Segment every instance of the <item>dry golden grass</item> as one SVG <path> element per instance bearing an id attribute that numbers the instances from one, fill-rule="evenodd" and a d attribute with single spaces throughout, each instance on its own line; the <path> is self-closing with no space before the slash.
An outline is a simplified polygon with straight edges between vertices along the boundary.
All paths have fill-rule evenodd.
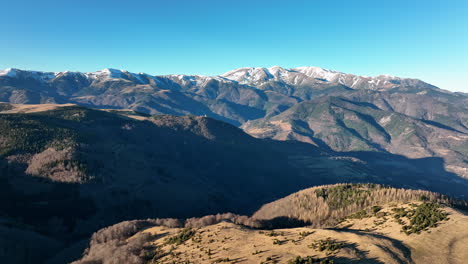
<path id="1" fill-rule="evenodd" d="M 375 263 L 376 258 L 387 263 L 409 263 L 405 258 L 404 252 L 393 246 L 391 241 L 384 239 L 377 239 L 369 235 L 350 232 L 345 232 L 332 230 L 301 228 L 274 230 L 281 235 L 275 236 L 268 236 L 269 231 L 262 231 L 246 229 L 230 223 L 219 223 L 219 224 L 198 229 L 194 240 L 190 240 L 181 245 L 165 245 L 165 238 L 176 234 L 181 230 L 156 227 L 143 231 L 156 235 L 165 234 L 153 242 L 162 247 L 162 250 L 171 254 L 160 259 L 158 263 L 183 263 L 187 260 L 191 263 L 244 263 L 284 263 L 298 256 L 312 256 L 320 258 L 363 259 L 367 259 L 367 263 Z M 326 239 L 331 237 L 347 244 L 331 256 L 328 256 L 326 251 L 321 252 L 308 247 L 317 240 Z M 313 232 L 309 236 L 301 237 L 300 232 Z M 388 254 L 387 251 L 392 251 L 394 255 Z M 397 255 L 400 261 L 393 258 Z"/>
<path id="2" fill-rule="evenodd" d="M 314 263 L 350 263 L 445 263 L 462 264 L 468 257 L 468 217 L 461 212 L 440 204 L 467 205 L 434 193 L 423 191 L 398 189 L 366 184 L 335 184 L 307 189 L 266 205 L 251 218 L 238 216 L 209 216 L 169 226 L 152 225 L 136 230 L 133 236 L 91 247 L 89 256 L 85 256 L 81 261 L 102 260 L 103 264 L 112 263 L 112 254 L 103 259 L 101 248 L 112 248 L 111 252 L 122 253 L 141 259 L 131 263 L 264 263 L 305 263 L 303 262 L 288 262 L 298 257 L 314 257 Z M 303 227 L 268 230 L 261 230 L 234 224 L 239 223 L 257 227 L 267 228 L 272 226 L 270 222 L 264 222 L 257 220 L 289 217 L 319 221 L 319 225 Z M 135 244 L 141 250 L 132 251 Z M 178 225 L 186 228 L 175 228 Z"/>
<path id="3" fill-rule="evenodd" d="M 400 231 L 401 227 L 392 216 L 391 208 L 409 205 L 396 204 L 383 207 L 379 216 L 371 216 L 361 219 L 349 219 L 330 229 L 316 229 L 304 227 L 274 230 L 272 235 L 270 230 L 257 230 L 245 228 L 231 223 L 223 222 L 218 224 L 195 229 L 196 233 L 194 237 L 179 245 L 166 243 L 167 238 L 177 235 L 182 229 L 178 228 L 154 227 L 145 230 L 130 238 L 130 240 L 144 233 L 149 233 L 155 236 L 151 243 L 167 254 L 155 263 L 285 263 L 297 256 L 334 259 L 336 263 L 422 263 L 465 263 L 468 258 L 467 244 L 468 240 L 468 217 L 450 208 L 442 209 L 450 213 L 449 220 L 442 222 L 439 226 L 419 234 L 406 235 Z M 343 244 L 342 248 L 334 252 L 322 251 L 309 247 L 313 242 L 331 238 Z"/>
<path id="4" fill-rule="evenodd" d="M 145 120 L 149 120 L 149 118 L 148 117 L 136 114 L 129 114 L 134 112 L 135 111 L 128 109 L 98 109 L 100 110 L 108 112 L 111 112 L 119 114 L 133 119 L 142 121 Z"/>
<path id="5" fill-rule="evenodd" d="M 30 113 L 47 111 L 56 109 L 62 107 L 75 106 L 75 104 L 10 104 L 13 108 L 9 110 L 3 111 L 0 113 Z"/>
<path id="6" fill-rule="evenodd" d="M 449 213 L 449 220 L 441 222 L 438 227 L 429 229 L 428 231 L 424 231 L 420 234 L 415 234 L 407 235 L 401 232 L 401 226 L 392 217 L 391 207 L 386 207 L 381 211 L 388 213 L 386 220 L 381 217 L 374 216 L 362 219 L 357 219 L 347 220 L 339 224 L 338 227 L 345 227 L 350 229 L 369 230 L 370 232 L 379 234 L 402 242 L 408 247 L 411 252 L 411 256 L 415 263 L 455 263 L 467 263 L 468 257 L 468 216 L 454 209 L 445 207 L 443 210 Z M 409 207 L 408 204 L 400 204 L 395 207 Z"/>
<path id="7" fill-rule="evenodd" d="M 78 106 L 75 104 L 9 104 L 13 108 L 5 111 L 0 111 L 0 113 L 4 114 L 13 113 L 32 113 L 48 111 L 57 109 L 63 107 Z M 107 112 L 113 112 L 134 119 L 142 121 L 143 120 L 148 120 L 148 118 L 144 116 L 136 114 L 131 114 L 134 110 L 126 109 L 98 109 Z"/>

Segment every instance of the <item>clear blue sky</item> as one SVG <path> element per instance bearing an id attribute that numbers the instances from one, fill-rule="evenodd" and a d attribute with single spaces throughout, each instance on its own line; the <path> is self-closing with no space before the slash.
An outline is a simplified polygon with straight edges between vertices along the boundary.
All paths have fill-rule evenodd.
<path id="1" fill-rule="evenodd" d="M 25 69 L 49 71 L 62 71 L 66 70 L 91 71 L 109 67 L 153 74 L 179 73 L 216 75 L 238 67 L 254 66 L 263 67 L 278 65 L 283 67 L 318 66 L 350 73 L 369 75 L 390 74 L 405 77 L 416 77 L 448 90 L 468 92 L 468 0 L 400 0 L 388 1 L 366 0 L 290 0 L 286 1 L 238 0 L 234 1 L 214 0 L 155 0 L 151 1 L 87 0 L 74 1 L 70 0 L 0 0 L 0 68 L 15 67 Z"/>

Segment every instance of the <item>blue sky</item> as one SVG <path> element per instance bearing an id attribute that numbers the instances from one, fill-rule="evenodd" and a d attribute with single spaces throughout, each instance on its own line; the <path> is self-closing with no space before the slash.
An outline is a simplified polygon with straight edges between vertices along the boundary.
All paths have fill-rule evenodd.
<path id="1" fill-rule="evenodd" d="M 94 71 L 108 67 L 152 74 L 165 74 L 178 73 L 215 75 L 240 67 L 269 67 L 275 65 L 284 67 L 317 66 L 350 73 L 369 75 L 387 74 L 419 78 L 448 90 L 468 92 L 468 0 L 437 1 L 433 0 L 378 1 L 372 0 L 320 0 L 259 1 L 251 0 L 224 1 L 220 0 L 155 0 L 151 1 L 87 0 L 74 1 L 68 0 L 20 0 L 10 1 L 0 0 L 0 68 L 16 68 L 49 71 Z"/>

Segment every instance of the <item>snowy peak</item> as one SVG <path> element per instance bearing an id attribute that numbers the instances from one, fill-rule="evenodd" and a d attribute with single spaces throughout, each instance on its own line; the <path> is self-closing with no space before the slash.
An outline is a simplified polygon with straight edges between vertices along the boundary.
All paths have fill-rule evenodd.
<path id="1" fill-rule="evenodd" d="M 344 74 L 344 73 L 339 72 L 326 69 L 323 68 L 310 66 L 311 67 L 301 67 L 293 68 L 294 71 L 299 72 L 309 77 L 314 78 L 318 78 L 323 79 L 329 81 L 335 80 L 338 76 Z"/>
<path id="2" fill-rule="evenodd" d="M 101 82 L 99 81 L 119 80 L 123 80 L 132 81 L 141 84 L 148 83 L 148 78 L 154 77 L 143 73 L 132 73 L 125 70 L 122 70 L 110 68 L 106 68 L 95 72 L 88 73 L 84 73 L 90 81 L 96 81 Z"/>
<path id="3" fill-rule="evenodd" d="M 14 68 L 8 68 L 4 70 L 0 70 L 0 76 L 3 76 L 13 78 L 31 78 L 39 80 L 49 80 L 55 78 L 56 74 L 57 73 L 50 72 L 46 72 L 32 71 L 22 70 Z"/>
<path id="4" fill-rule="evenodd" d="M 8 68 L 4 70 L 0 70 L 0 76 L 5 76 L 13 78 L 17 76 L 17 74 L 20 70 L 13 68 Z"/>
<path id="5" fill-rule="evenodd" d="M 243 84 L 254 85 L 262 81 L 276 81 L 283 82 L 290 85 L 295 85 L 307 78 L 314 82 L 318 79 L 329 81 L 334 81 L 341 73 L 317 67 L 302 67 L 287 69 L 277 66 L 266 68 L 241 68 L 226 73 L 220 76 L 239 82 Z"/>
<path id="6" fill-rule="evenodd" d="M 276 75 L 282 72 L 288 71 L 287 70 L 279 66 L 273 66 L 269 68 L 266 69 L 273 75 Z"/>
<path id="7" fill-rule="evenodd" d="M 406 79 L 388 75 L 381 75 L 373 77 L 354 75 L 317 67 L 301 67 L 286 69 L 278 66 L 274 66 L 269 68 L 240 68 L 226 73 L 220 76 L 244 84 L 252 86 L 260 86 L 269 82 L 277 82 L 286 85 L 299 85 L 306 86 L 315 84 L 318 82 L 325 82 L 342 85 L 355 89 L 385 90 L 406 85 L 413 85 L 416 83 L 429 87 L 430 85 L 415 79 Z"/>
<path id="8" fill-rule="evenodd" d="M 85 77 L 85 74 L 81 73 L 82 72 L 65 71 L 63 72 L 59 72 L 55 73 L 55 77 L 57 78 L 66 76 L 67 77 L 75 77 L 79 76 L 81 77 Z"/>
<path id="9" fill-rule="evenodd" d="M 87 73 L 85 74 L 88 76 L 92 78 L 96 78 L 103 79 L 101 78 L 113 79 L 117 79 L 122 78 L 123 74 L 123 71 L 121 70 L 114 69 L 110 68 L 106 68 L 95 72 Z"/>
<path id="10" fill-rule="evenodd" d="M 110 68 L 107 68 L 103 69 L 99 71 L 98 72 L 98 73 L 108 75 L 115 77 L 117 77 L 121 76 L 121 75 L 124 71 L 125 70 L 121 70 Z"/>
<path id="11" fill-rule="evenodd" d="M 265 81 L 271 78 L 272 76 L 269 71 L 265 68 L 248 67 L 246 68 L 239 68 L 221 75 L 223 77 L 232 80 L 236 81 L 242 84 L 250 84 L 255 83 L 261 81 Z"/>
<path id="12" fill-rule="evenodd" d="M 290 82 L 294 83 L 295 75 L 298 75 L 294 71 L 290 69 L 286 69 L 279 66 L 275 66 L 267 68 L 258 68 L 254 67 L 246 68 L 240 68 L 226 73 L 221 75 L 221 77 L 235 81 L 242 84 L 253 85 L 253 86 L 261 84 L 263 82 L 275 81 L 282 82 Z"/>
<path id="13" fill-rule="evenodd" d="M 386 90 L 401 86 L 407 86 L 416 85 L 431 88 L 435 87 L 415 79 L 406 79 L 388 75 L 381 75 L 373 77 L 354 75 L 326 69 L 318 67 L 301 67 L 286 69 L 279 66 L 273 66 L 268 68 L 260 67 L 250 67 L 235 69 L 219 76 L 185 75 L 177 75 L 155 76 L 142 73 L 133 73 L 123 70 L 107 68 L 94 72 L 85 73 L 75 72 L 49 72 L 27 71 L 9 68 L 10 69 L 0 70 L 0 77 L 19 78 L 33 78 L 40 81 L 51 81 L 59 77 L 65 76 L 85 78 L 91 82 L 123 81 L 127 81 L 139 84 L 148 84 L 151 79 L 157 82 L 161 79 L 169 79 L 183 85 L 198 86 L 202 86 L 214 80 L 221 82 L 235 82 L 261 89 L 264 87 L 274 83 L 283 86 L 291 86 L 312 87 L 316 85 L 320 85 L 325 82 L 331 85 L 343 85 L 355 89 Z"/>
<path id="14" fill-rule="evenodd" d="M 221 76 L 215 76 L 193 75 L 188 75 L 179 74 L 175 75 L 169 75 L 163 76 L 178 84 L 183 86 L 190 87 L 201 87 L 205 86 L 209 84 L 209 82 L 215 81 L 221 83 L 232 83 L 233 81 L 229 79 L 225 78 Z"/>
<path id="15" fill-rule="evenodd" d="M 4 76 L 12 78 L 31 78 L 35 79 L 39 81 L 45 81 L 45 82 L 54 80 L 58 78 L 69 77 L 82 77 L 87 79 L 92 82 L 93 81 L 98 81 L 117 80 L 122 79 L 134 81 L 138 83 L 144 83 L 146 78 L 142 78 L 147 74 L 137 74 L 128 72 L 128 71 L 109 68 L 104 69 L 94 72 L 85 73 L 68 71 L 60 72 L 51 72 L 29 71 L 16 69 L 12 68 L 9 68 L 4 70 L 0 70 L 0 77 Z"/>

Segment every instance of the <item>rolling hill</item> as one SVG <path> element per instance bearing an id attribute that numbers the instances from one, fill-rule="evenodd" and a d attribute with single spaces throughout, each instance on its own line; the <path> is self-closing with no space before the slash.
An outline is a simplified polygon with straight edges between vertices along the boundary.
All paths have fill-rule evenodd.
<path id="1" fill-rule="evenodd" d="M 337 184 L 307 189 L 266 205 L 250 218 L 226 214 L 209 216 L 197 219 L 189 219 L 184 222 L 153 220 L 145 220 L 125 222 L 103 229 L 95 233 L 90 240 L 88 248 L 81 259 L 72 263 L 118 263 L 122 261 L 133 263 L 285 263 L 291 264 L 312 263 L 425 263 L 429 261 L 436 263 L 464 263 L 467 257 L 466 246 L 468 219 L 464 212 L 451 207 L 464 206 L 466 210 L 466 203 L 449 199 L 436 193 L 392 188 L 377 185 L 363 184 Z M 273 222 L 257 222 L 262 219 L 288 215 L 293 218 L 306 216 L 307 220 L 317 221 L 328 226 L 320 228 L 310 226 L 305 223 L 297 227 L 270 228 Z M 323 215 L 337 217 L 324 219 Z M 372 200 L 364 199 L 373 196 Z"/>

